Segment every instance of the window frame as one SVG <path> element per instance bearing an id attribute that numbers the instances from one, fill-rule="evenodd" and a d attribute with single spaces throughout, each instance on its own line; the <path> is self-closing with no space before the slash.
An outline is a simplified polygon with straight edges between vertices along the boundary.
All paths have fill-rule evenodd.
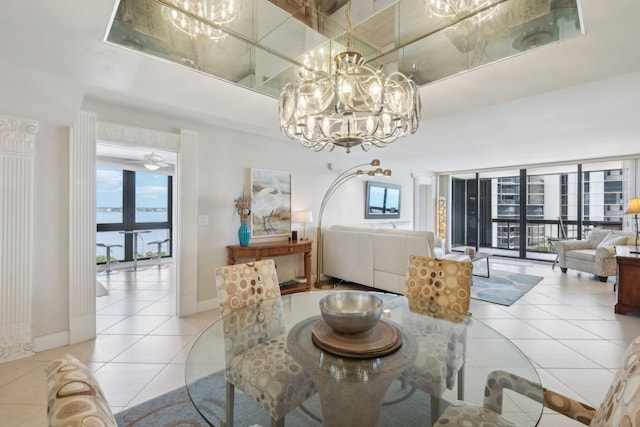
<path id="1" fill-rule="evenodd" d="M 168 229 L 170 238 L 173 236 L 173 206 L 172 202 L 173 198 L 173 176 L 167 175 L 167 222 L 136 222 L 136 171 L 121 169 L 123 174 L 122 189 L 122 223 L 96 223 L 96 233 L 141 230 L 149 230 Z M 124 237 L 124 262 L 133 261 L 133 235 L 127 234 Z M 172 257 L 173 253 L 172 249 L 173 245 L 169 243 L 168 248 L 168 254 L 164 257 Z M 137 259 L 150 259 L 151 257 L 144 256 Z"/>

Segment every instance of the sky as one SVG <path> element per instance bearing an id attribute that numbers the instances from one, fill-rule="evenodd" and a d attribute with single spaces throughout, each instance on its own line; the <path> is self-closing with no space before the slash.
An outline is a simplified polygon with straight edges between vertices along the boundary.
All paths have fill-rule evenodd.
<path id="1" fill-rule="evenodd" d="M 166 207 L 167 203 L 167 176 L 163 174 L 136 172 L 136 203 L 137 207 Z M 103 166 L 96 166 L 96 173 L 97 207 L 122 207 L 122 192 L 123 178 L 122 169 L 114 168 Z"/>

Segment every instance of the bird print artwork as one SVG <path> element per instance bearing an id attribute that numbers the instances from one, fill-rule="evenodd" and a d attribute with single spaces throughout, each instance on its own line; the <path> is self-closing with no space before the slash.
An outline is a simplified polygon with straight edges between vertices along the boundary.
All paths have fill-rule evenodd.
<path id="1" fill-rule="evenodd" d="M 252 223 L 252 232 L 254 236 L 269 236 L 286 235 L 290 234 L 291 228 L 291 177 L 289 173 L 273 171 L 252 169 L 252 192 L 251 201 Z"/>

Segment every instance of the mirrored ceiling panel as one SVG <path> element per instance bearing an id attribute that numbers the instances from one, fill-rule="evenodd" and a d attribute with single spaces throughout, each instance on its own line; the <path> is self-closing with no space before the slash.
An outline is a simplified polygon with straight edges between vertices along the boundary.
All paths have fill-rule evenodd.
<path id="1" fill-rule="evenodd" d="M 583 35 L 578 0 L 364 0 L 353 4 L 350 16 L 352 25 L 351 38 L 347 37 L 346 0 L 120 0 L 107 36 L 108 42 L 181 65 L 276 98 L 286 83 L 296 80 L 303 69 L 333 71 L 333 56 L 348 49 L 360 52 L 373 67 L 382 66 L 387 73 L 398 70 L 412 77 L 418 85 L 423 85 L 543 46 Z"/>

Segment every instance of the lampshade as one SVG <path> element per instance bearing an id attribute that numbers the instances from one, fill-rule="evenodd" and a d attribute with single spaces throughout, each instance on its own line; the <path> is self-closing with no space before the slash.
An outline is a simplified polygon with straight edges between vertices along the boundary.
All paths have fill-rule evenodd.
<path id="1" fill-rule="evenodd" d="M 147 162 L 149 163 L 144 163 L 145 168 L 149 170 L 154 171 L 160 168 L 161 167 L 157 164 L 153 162 Z"/>
<path id="2" fill-rule="evenodd" d="M 630 199 L 628 207 L 624 214 L 639 214 L 640 212 L 640 198 L 632 198 L 634 199 Z"/>
<path id="3" fill-rule="evenodd" d="M 313 220 L 312 211 L 298 211 L 292 213 L 292 222 L 297 223 L 309 223 L 313 222 Z"/>

